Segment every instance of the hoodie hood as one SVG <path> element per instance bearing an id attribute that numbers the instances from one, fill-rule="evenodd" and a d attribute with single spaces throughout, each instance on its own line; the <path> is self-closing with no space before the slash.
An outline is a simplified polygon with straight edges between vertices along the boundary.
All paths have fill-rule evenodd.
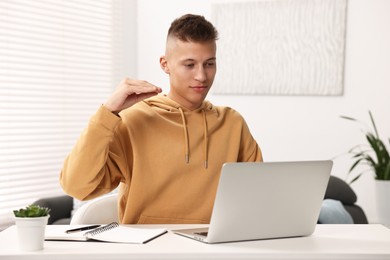
<path id="1" fill-rule="evenodd" d="M 169 111 L 173 112 L 177 112 L 179 108 L 186 112 L 198 112 L 202 110 L 212 111 L 216 112 L 216 110 L 214 106 L 208 101 L 207 100 L 203 101 L 203 102 L 200 107 L 194 110 L 190 110 L 182 106 L 168 97 L 164 94 L 159 94 L 143 101 L 151 107 L 156 107 Z"/>
<path id="2" fill-rule="evenodd" d="M 161 94 L 142 101 L 147 104 L 149 107 L 162 109 L 170 113 L 177 114 L 177 116 L 181 118 L 183 130 L 184 150 L 184 159 L 187 164 L 190 162 L 190 147 L 188 133 L 188 128 L 186 114 L 194 114 L 201 113 L 203 118 L 203 143 L 204 163 L 204 167 L 207 168 L 208 166 L 208 132 L 207 115 L 210 114 L 218 115 L 217 110 L 211 103 L 207 101 L 203 101 L 200 107 L 194 110 L 190 110 L 182 106 L 176 102 L 172 100 L 165 95 L 161 95 Z"/>

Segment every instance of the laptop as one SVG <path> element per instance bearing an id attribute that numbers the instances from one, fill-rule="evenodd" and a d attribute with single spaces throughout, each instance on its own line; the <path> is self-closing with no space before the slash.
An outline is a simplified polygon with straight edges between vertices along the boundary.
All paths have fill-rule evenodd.
<path id="1" fill-rule="evenodd" d="M 249 162 L 225 163 L 222 168 L 210 223 L 207 228 L 172 230 L 173 233 L 197 240 L 206 243 L 216 243 L 292 237 L 309 236 L 314 232 L 317 222 L 329 179 L 333 162 L 329 160 L 323 161 L 273 162 Z"/>

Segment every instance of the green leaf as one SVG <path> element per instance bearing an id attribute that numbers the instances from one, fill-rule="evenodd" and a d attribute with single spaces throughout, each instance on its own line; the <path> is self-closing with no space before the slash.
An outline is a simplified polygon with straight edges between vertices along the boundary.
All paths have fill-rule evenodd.
<path id="1" fill-rule="evenodd" d="M 384 144 L 381 140 L 376 138 L 372 135 L 368 139 L 371 145 L 373 150 L 375 153 L 377 157 L 377 164 L 379 165 L 388 164 L 386 163 L 390 160 L 388 151 L 387 150 Z"/>
<path id="2" fill-rule="evenodd" d="M 390 179 L 390 155 L 387 148 L 383 141 L 379 137 L 378 130 L 373 116 L 370 110 L 369 112 L 370 119 L 372 126 L 372 128 L 365 124 L 368 130 L 364 132 L 365 137 L 368 144 L 366 145 L 357 145 L 353 147 L 348 151 L 352 156 L 353 159 L 355 159 L 348 173 L 350 173 L 356 169 L 358 165 L 365 165 L 369 166 L 371 172 L 374 172 L 376 176 L 376 179 Z M 349 117 L 345 116 L 340 117 L 349 120 L 355 121 L 361 124 L 362 123 L 354 118 Z M 351 183 L 357 180 L 363 173 L 362 171 L 360 174 L 351 181 Z M 390 137 L 388 140 L 390 145 Z M 374 131 L 369 130 L 373 128 Z"/>
<path id="3" fill-rule="evenodd" d="M 15 217 L 35 217 L 48 216 L 50 212 L 50 209 L 45 207 L 41 207 L 38 205 L 30 205 L 25 208 L 24 208 L 18 210 L 13 210 Z"/>
<path id="4" fill-rule="evenodd" d="M 341 118 L 353 121 L 358 121 L 355 119 L 350 117 L 344 116 L 340 116 Z"/>
<path id="5" fill-rule="evenodd" d="M 360 178 L 362 174 L 357 175 L 354 179 L 352 179 L 349 183 L 351 184 Z"/>
<path id="6" fill-rule="evenodd" d="M 377 130 L 376 125 L 373 118 L 371 111 L 369 111 L 369 115 L 374 129 L 376 134 L 376 137 L 379 138 L 379 135 Z"/>
<path id="7" fill-rule="evenodd" d="M 357 160 L 356 160 L 354 164 L 353 164 L 349 170 L 349 172 L 352 172 L 354 168 L 358 165 L 359 165 L 359 163 L 365 158 L 361 158 Z"/>
<path id="8" fill-rule="evenodd" d="M 390 162 L 388 162 L 388 165 L 387 163 L 386 168 L 384 172 L 383 180 L 390 180 Z"/>
<path id="9" fill-rule="evenodd" d="M 366 154 L 362 157 L 364 157 L 364 159 L 369 165 L 374 166 L 376 165 L 376 163 L 372 157 L 370 155 Z"/>

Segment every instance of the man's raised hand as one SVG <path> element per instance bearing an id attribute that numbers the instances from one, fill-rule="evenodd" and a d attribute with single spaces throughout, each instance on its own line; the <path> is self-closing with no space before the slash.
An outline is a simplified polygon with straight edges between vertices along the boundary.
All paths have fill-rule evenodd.
<path id="1" fill-rule="evenodd" d="M 127 78 L 124 78 L 117 87 L 116 89 L 104 105 L 108 109 L 114 113 L 118 113 L 124 109 L 130 107 L 138 102 L 162 92 L 162 89 L 146 81 Z"/>

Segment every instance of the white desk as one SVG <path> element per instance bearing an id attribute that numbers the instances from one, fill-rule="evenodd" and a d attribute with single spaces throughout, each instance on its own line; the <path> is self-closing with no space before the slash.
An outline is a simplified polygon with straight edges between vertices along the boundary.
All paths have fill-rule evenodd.
<path id="1" fill-rule="evenodd" d="M 390 259 L 390 229 L 380 225 L 317 225 L 316 230 L 313 235 L 308 237 L 229 243 L 209 245 L 176 235 L 170 232 L 146 244 L 141 245 L 94 242 L 45 241 L 44 250 L 36 252 L 23 252 L 19 250 L 15 225 L 0 233 L 0 260 L 27 259 L 31 260 L 40 259 L 70 259 L 74 260 L 78 259 L 89 260 L 108 259 L 112 260 L 119 259 L 323 259 L 386 259 Z M 198 225 L 164 225 L 169 229 L 193 227 Z"/>

